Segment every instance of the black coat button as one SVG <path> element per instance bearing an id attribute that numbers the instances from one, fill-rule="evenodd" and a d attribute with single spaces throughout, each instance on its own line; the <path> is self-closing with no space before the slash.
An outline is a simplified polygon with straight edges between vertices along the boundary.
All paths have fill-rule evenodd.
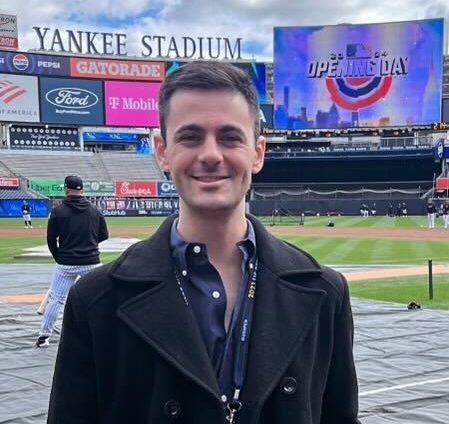
<path id="1" fill-rule="evenodd" d="M 164 411 L 167 416 L 171 418 L 177 418 L 181 413 L 181 407 L 179 403 L 175 400 L 168 400 L 164 405 Z"/>
<path id="2" fill-rule="evenodd" d="M 292 395 L 296 393 L 297 387 L 297 382 L 295 378 L 291 377 L 286 377 L 282 379 L 281 384 L 281 389 L 284 394 L 288 395 Z"/>

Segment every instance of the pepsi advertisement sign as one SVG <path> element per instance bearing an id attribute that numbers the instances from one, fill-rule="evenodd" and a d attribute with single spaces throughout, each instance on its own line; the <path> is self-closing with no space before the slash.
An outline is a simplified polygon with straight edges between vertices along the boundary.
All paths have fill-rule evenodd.
<path id="1" fill-rule="evenodd" d="M 440 120 L 441 110 L 443 50 L 443 38 L 444 22 L 442 18 L 416 21 L 372 24 L 301 27 L 279 27 L 274 29 L 274 108 L 275 128 L 292 130 L 313 128 L 324 129 L 427 125 Z"/>
<path id="2" fill-rule="evenodd" d="M 158 181 L 157 184 L 158 196 L 161 197 L 177 197 L 178 195 L 176 188 L 173 182 L 171 181 Z"/>
<path id="3" fill-rule="evenodd" d="M 67 57 L 63 57 L 37 54 L 0 51 L 0 72 L 9 73 L 40 75 L 70 76 L 70 59 Z"/>
<path id="4" fill-rule="evenodd" d="M 90 81 L 74 79 L 46 78 L 41 78 L 40 90 L 41 108 L 41 117 L 43 123 L 57 123 L 85 125 L 104 125 L 103 89 L 101 81 Z"/>

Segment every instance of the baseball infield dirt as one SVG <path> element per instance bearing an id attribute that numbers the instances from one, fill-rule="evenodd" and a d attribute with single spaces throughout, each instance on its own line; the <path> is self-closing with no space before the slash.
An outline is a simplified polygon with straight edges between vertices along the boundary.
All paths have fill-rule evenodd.
<path id="1" fill-rule="evenodd" d="M 439 229 L 388 229 L 366 228 L 304 227 L 275 226 L 273 227 L 267 227 L 269 231 L 278 236 L 299 236 L 373 238 L 416 239 L 441 240 L 445 240 L 449 238 L 449 230 Z M 354 282 L 362 280 L 371 280 L 395 277 L 426 275 L 428 271 L 426 267 L 412 267 L 396 268 L 384 268 L 377 270 L 373 270 L 357 272 L 348 272 L 345 275 L 349 282 Z M 157 227 L 143 226 L 145 227 L 119 228 L 110 228 L 110 237 L 129 237 L 138 236 L 144 234 L 151 235 Z M 0 229 L 0 237 L 20 237 L 41 236 L 44 238 L 46 234 L 46 230 L 42 228 L 36 228 L 34 229 Z M 20 294 L 4 296 L 0 296 L 0 302 L 17 303 L 23 303 L 39 304 L 44 297 L 44 293 L 37 294 Z M 449 264 L 447 265 L 437 265 L 433 267 L 434 274 L 438 274 L 449 273 Z"/>
<path id="2" fill-rule="evenodd" d="M 269 231 L 276 235 L 289 236 L 347 237 L 362 238 L 382 238 L 442 240 L 449 239 L 449 230 L 441 229 L 436 229 L 430 230 L 426 228 L 404 229 L 388 228 L 349 228 L 327 227 L 281 226 L 268 226 Z M 151 226 L 141 226 L 143 227 L 117 228 L 110 228 L 110 237 L 132 237 L 144 234 L 150 235 L 155 231 L 157 227 Z M 46 228 L 20 229 L 16 228 L 12 229 L 0 229 L 0 237 L 28 238 L 34 236 L 41 236 L 45 239 L 46 233 Z"/>

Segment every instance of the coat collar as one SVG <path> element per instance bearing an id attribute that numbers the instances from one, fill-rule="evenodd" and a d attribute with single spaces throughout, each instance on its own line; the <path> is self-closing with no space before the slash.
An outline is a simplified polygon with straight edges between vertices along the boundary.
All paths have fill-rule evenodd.
<path id="1" fill-rule="evenodd" d="M 157 281 L 173 273 L 173 264 L 170 243 L 170 236 L 171 226 L 176 216 L 171 216 L 165 220 L 153 236 L 130 247 L 114 264 L 110 270 L 110 276 L 118 280 L 130 282 Z M 247 217 L 252 223 L 255 228 L 257 249 L 259 262 L 265 264 L 273 273 L 282 277 L 300 274 L 320 274 L 322 270 L 319 264 L 308 254 L 273 237 L 255 217 L 248 215 Z"/>
<path id="2" fill-rule="evenodd" d="M 318 314 L 324 292 L 320 290 L 307 289 L 296 283 L 321 275 L 322 270 L 318 263 L 308 255 L 273 237 L 253 216 L 248 216 L 255 228 L 259 263 L 254 324 L 251 337 L 247 380 L 242 396 L 256 403 L 267 396 L 288 365 L 298 347 Z M 131 247 L 111 266 L 110 275 L 119 284 L 142 284 L 146 287 L 139 295 L 128 300 L 118 308 L 118 316 L 140 337 L 176 368 L 201 386 L 218 400 L 220 396 L 218 383 L 192 310 L 184 301 L 175 278 L 169 239 L 170 230 L 174 217 L 169 217 L 152 237 Z"/>

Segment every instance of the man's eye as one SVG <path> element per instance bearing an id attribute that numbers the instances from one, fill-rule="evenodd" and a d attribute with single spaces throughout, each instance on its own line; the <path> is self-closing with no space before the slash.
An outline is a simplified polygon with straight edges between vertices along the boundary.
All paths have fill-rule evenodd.
<path id="1" fill-rule="evenodd" d="M 184 134 L 179 137 L 178 141 L 182 142 L 193 143 L 191 142 L 196 142 L 200 140 L 200 136 L 197 134 Z"/>
<path id="2" fill-rule="evenodd" d="M 240 143 L 242 140 L 241 136 L 232 134 L 227 134 L 229 135 L 223 135 L 222 137 L 222 141 L 228 143 Z"/>

